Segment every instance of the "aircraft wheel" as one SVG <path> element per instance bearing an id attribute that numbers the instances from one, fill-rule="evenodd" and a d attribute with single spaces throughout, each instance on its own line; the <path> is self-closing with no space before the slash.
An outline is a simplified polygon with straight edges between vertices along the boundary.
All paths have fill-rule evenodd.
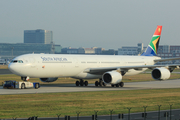
<path id="1" fill-rule="evenodd" d="M 123 84 L 125 83 L 121 82 L 119 83 L 120 87 L 123 87 L 125 85 Z"/>
<path id="2" fill-rule="evenodd" d="M 80 86 L 83 86 L 84 84 L 84 82 L 82 81 L 80 81 Z"/>
<path id="3" fill-rule="evenodd" d="M 79 86 L 80 82 L 78 81 L 76 81 L 75 85 L 76 83 L 76 86 Z"/>
<path id="4" fill-rule="evenodd" d="M 99 86 L 103 86 L 103 82 L 101 80 L 99 83 Z"/>
<path id="5" fill-rule="evenodd" d="M 103 86 L 106 86 L 106 83 L 103 82 Z"/>
<path id="6" fill-rule="evenodd" d="M 86 86 L 88 86 L 88 81 L 85 81 L 84 84 Z"/>
<path id="7" fill-rule="evenodd" d="M 96 85 L 98 88 L 99 82 L 97 80 L 95 83 L 95 87 Z"/>
<path id="8" fill-rule="evenodd" d="M 116 87 L 119 87 L 119 84 L 116 84 Z"/>
<path id="9" fill-rule="evenodd" d="M 39 88 L 39 84 L 37 82 L 35 85 L 35 89 L 38 89 Z"/>
<path id="10" fill-rule="evenodd" d="M 114 87 L 114 84 L 111 84 L 111 87 Z"/>
<path id="11" fill-rule="evenodd" d="M 23 82 L 21 85 L 21 89 L 25 89 L 25 84 Z"/>
<path id="12" fill-rule="evenodd" d="M 26 78 L 28 77 L 21 77 L 21 80 L 26 81 Z"/>

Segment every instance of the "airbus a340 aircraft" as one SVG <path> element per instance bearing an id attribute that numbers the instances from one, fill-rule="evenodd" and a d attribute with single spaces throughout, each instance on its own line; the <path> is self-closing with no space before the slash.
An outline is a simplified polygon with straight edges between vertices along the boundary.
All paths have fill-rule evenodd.
<path id="1" fill-rule="evenodd" d="M 173 65 L 175 64 L 167 65 L 156 65 L 154 64 L 160 61 L 166 61 L 180 59 L 180 58 L 174 58 L 162 59 L 159 57 L 157 57 L 157 50 L 159 45 L 160 37 L 162 29 L 162 26 L 157 26 L 154 34 L 146 50 L 143 54 L 139 56 L 109 55 L 82 55 L 48 54 L 28 54 L 22 55 L 17 57 L 12 60 L 8 67 L 11 72 L 22 77 L 20 78 L 25 81 L 31 78 L 40 78 L 41 81 L 46 82 L 51 82 L 55 81 L 60 77 L 69 77 L 79 79 L 79 81 L 76 81 L 76 86 L 87 86 L 89 82 L 82 79 L 93 79 L 97 78 L 100 80 L 95 82 L 95 86 L 104 86 L 107 84 L 111 84 L 112 87 L 116 86 L 117 87 L 121 86 L 122 87 L 125 85 L 122 81 L 122 77 L 126 75 L 134 75 L 142 72 L 149 68 L 152 69 L 152 77 L 156 80 L 165 80 L 169 78 L 172 71 L 180 65 Z"/>

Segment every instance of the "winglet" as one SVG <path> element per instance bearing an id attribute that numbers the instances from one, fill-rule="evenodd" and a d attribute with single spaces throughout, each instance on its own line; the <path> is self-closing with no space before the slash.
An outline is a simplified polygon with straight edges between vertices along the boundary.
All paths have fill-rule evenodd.
<path id="1" fill-rule="evenodd" d="M 158 25 L 155 31 L 149 44 L 145 52 L 141 54 L 143 55 L 140 56 L 157 56 L 157 52 L 159 44 L 161 34 L 162 28 L 163 27 Z"/>

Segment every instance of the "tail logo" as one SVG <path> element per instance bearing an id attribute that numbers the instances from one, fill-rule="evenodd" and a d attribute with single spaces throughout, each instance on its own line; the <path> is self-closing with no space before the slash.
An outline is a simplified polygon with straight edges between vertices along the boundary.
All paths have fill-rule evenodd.
<path id="1" fill-rule="evenodd" d="M 159 31 L 160 34 L 161 30 L 160 27 L 158 31 Z"/>
<path id="2" fill-rule="evenodd" d="M 153 37 L 150 44 L 149 43 L 149 47 L 151 47 L 153 51 L 157 54 L 158 46 L 160 38 L 160 36 L 153 36 Z"/>
<path id="3" fill-rule="evenodd" d="M 162 26 L 157 26 L 156 30 L 155 31 L 149 44 L 146 50 L 142 55 L 143 56 L 157 56 L 157 52 L 159 44 L 161 34 L 162 28 Z"/>

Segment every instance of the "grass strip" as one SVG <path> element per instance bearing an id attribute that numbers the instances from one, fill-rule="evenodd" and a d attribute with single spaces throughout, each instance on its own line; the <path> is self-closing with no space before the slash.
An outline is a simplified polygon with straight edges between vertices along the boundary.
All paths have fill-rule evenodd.
<path id="1" fill-rule="evenodd" d="M 81 112 L 80 116 L 89 116 L 94 114 L 94 110 L 99 111 L 97 115 L 105 115 L 109 114 L 109 110 L 113 109 L 113 114 L 124 113 L 128 113 L 127 107 L 132 107 L 131 112 L 143 112 L 143 106 L 148 106 L 146 111 L 154 111 L 158 110 L 158 105 L 162 105 L 161 110 L 169 109 L 169 104 L 173 104 L 173 109 L 177 109 L 180 108 L 180 89 L 154 89 L 150 90 L 143 90 L 121 91 L 115 91 L 93 92 L 83 92 L 63 93 L 59 93 L 31 94 L 9 95 L 0 95 L 0 118 L 13 118 L 11 117 L 26 118 L 31 116 L 48 117 L 56 117 L 56 114 L 61 114 L 61 116 L 68 115 L 72 116 L 76 116 L 76 112 L 79 111 Z"/>

